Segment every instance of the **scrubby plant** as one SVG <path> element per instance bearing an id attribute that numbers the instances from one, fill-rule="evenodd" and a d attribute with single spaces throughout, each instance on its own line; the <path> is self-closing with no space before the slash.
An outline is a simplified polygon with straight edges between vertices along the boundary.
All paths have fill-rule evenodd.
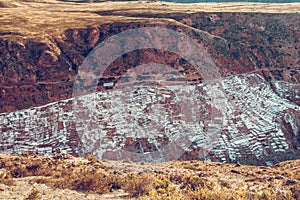
<path id="1" fill-rule="evenodd" d="M 40 200 L 41 198 L 40 194 L 39 193 L 36 189 L 33 189 L 29 195 L 27 196 L 26 200 Z"/>
<path id="2" fill-rule="evenodd" d="M 14 180 L 13 180 L 11 175 L 7 170 L 1 169 L 0 170 L 0 185 L 1 183 L 6 185 L 11 186 L 15 184 Z"/>
<path id="3" fill-rule="evenodd" d="M 296 200 L 300 199 L 300 184 L 296 184 L 298 185 L 293 185 L 295 186 L 291 187 L 290 191 L 291 190 L 293 198 L 297 199 Z"/>
<path id="4" fill-rule="evenodd" d="M 271 200 L 276 199 L 277 195 L 271 190 L 268 189 L 264 189 L 261 194 L 259 198 L 259 199 L 264 200 Z"/>
<path id="5" fill-rule="evenodd" d="M 243 199 L 238 194 L 225 190 L 216 190 L 204 189 L 200 189 L 198 190 L 189 192 L 188 195 L 189 199 L 192 200 L 215 200 L 219 199 L 226 200 L 236 200 Z"/>
<path id="6" fill-rule="evenodd" d="M 131 174 L 127 174 L 124 180 L 122 187 L 125 191 L 129 193 L 131 197 L 136 197 L 148 194 L 153 188 L 153 183 L 154 179 L 152 175 L 148 174 L 143 174 L 139 175 L 135 173 L 129 173 Z"/>
<path id="7" fill-rule="evenodd" d="M 215 182 L 210 180 L 206 178 L 201 177 L 193 175 L 184 175 L 183 177 L 182 188 L 185 188 L 190 189 L 194 191 L 199 189 L 200 188 L 208 189 L 212 190 L 216 185 L 216 183 Z"/>
<path id="8" fill-rule="evenodd" d="M 222 186 L 227 188 L 231 188 L 231 184 L 228 180 L 220 179 L 219 180 L 219 184 Z"/>
<path id="9" fill-rule="evenodd" d="M 108 180 L 109 178 L 105 175 L 101 173 L 96 173 L 98 174 L 87 174 L 86 176 L 72 180 L 70 182 L 71 188 L 78 191 L 87 192 L 95 192 L 99 194 L 108 193 L 110 190 L 109 182 Z"/>
<path id="10" fill-rule="evenodd" d="M 135 197 L 144 198 L 147 196 L 147 198 L 154 199 L 172 199 L 171 196 L 175 197 L 174 196 L 174 188 L 171 187 L 171 182 L 166 175 L 156 175 L 152 173 L 139 173 L 141 174 L 133 173 L 129 173 L 131 174 L 127 174 L 121 187 L 122 188 L 127 192 L 129 193 L 131 197 Z"/>
<path id="11" fill-rule="evenodd" d="M 18 165 L 11 167 L 10 172 L 13 178 L 19 178 L 28 176 L 28 171 L 27 173 L 26 166 L 24 165 Z"/>

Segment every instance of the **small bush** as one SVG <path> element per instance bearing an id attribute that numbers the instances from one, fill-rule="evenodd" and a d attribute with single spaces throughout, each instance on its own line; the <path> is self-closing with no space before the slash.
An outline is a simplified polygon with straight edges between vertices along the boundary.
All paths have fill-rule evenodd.
<path id="1" fill-rule="evenodd" d="M 232 193 L 228 191 L 222 191 L 206 189 L 200 189 L 196 191 L 190 191 L 192 192 L 188 193 L 189 199 L 194 200 L 216 200 L 220 199 L 225 200 L 237 200 L 241 199 L 239 195 L 237 194 Z"/>
<path id="2" fill-rule="evenodd" d="M 92 163 L 94 163 L 98 162 L 98 158 L 92 154 L 90 153 L 89 153 L 84 157 Z"/>
<path id="3" fill-rule="evenodd" d="M 15 183 L 13 179 L 11 178 L 7 178 L 9 179 L 0 179 L 0 184 L 4 184 L 8 186 L 12 186 L 16 184 Z"/>
<path id="4" fill-rule="evenodd" d="M 290 189 L 292 193 L 293 198 L 297 200 L 299 200 L 300 198 L 300 185 L 298 184 L 294 186 Z"/>
<path id="5" fill-rule="evenodd" d="M 277 195 L 275 194 L 274 193 L 272 190 L 266 189 L 262 191 L 262 193 L 259 198 L 261 200 L 272 200 L 276 199 Z"/>
<path id="6" fill-rule="evenodd" d="M 231 188 L 231 185 L 229 181 L 227 180 L 219 180 L 220 185 L 227 188 Z"/>
<path id="7" fill-rule="evenodd" d="M 184 175 L 183 178 L 183 180 L 181 188 L 186 188 L 194 191 L 200 189 L 198 188 L 208 189 L 212 190 L 216 185 L 216 183 L 209 180 L 208 179 L 193 175 Z"/>
<path id="8" fill-rule="evenodd" d="M 47 184 L 51 183 L 51 180 L 48 178 L 35 178 L 37 179 L 33 179 L 32 182 L 34 182 L 38 184 Z"/>
<path id="9" fill-rule="evenodd" d="M 28 176 L 28 173 L 26 169 L 26 166 L 22 165 L 20 165 L 18 166 L 12 167 L 11 172 L 12 177 L 15 178 L 19 178 Z"/>
<path id="10" fill-rule="evenodd" d="M 35 189 L 33 189 L 26 199 L 27 200 L 40 200 L 41 198 L 39 192 Z"/>
<path id="11" fill-rule="evenodd" d="M 162 195 L 166 197 L 170 196 L 172 189 L 170 186 L 171 185 L 171 181 L 165 176 L 161 175 L 155 176 L 154 174 L 150 173 L 142 173 L 140 174 L 132 173 L 126 175 L 125 180 L 123 183 L 122 187 L 125 191 L 129 193 L 131 197 L 139 197 L 147 195 L 148 196 L 157 197 L 158 195 Z"/>
<path id="12" fill-rule="evenodd" d="M 95 192 L 99 194 L 109 193 L 111 188 L 109 182 L 109 177 L 101 173 L 96 173 L 98 174 L 89 174 L 81 178 L 76 179 L 72 181 L 71 182 L 71 188 L 78 191 L 87 192 Z"/>
<path id="13" fill-rule="evenodd" d="M 127 192 L 129 193 L 131 197 L 136 197 L 148 194 L 153 188 L 153 183 L 154 179 L 151 175 L 147 174 L 144 174 L 138 175 L 135 173 L 130 173 L 132 174 L 127 174 L 126 178 L 125 176 L 125 181 L 122 188 Z"/>

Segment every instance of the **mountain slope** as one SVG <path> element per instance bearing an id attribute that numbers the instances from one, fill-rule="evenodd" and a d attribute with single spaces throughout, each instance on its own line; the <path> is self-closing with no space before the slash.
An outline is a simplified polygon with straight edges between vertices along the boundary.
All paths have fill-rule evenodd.
<path id="1" fill-rule="evenodd" d="M 9 153 L 20 153 L 26 151 L 32 151 L 47 155 L 57 152 L 69 153 L 75 155 L 91 152 L 100 158 L 119 159 L 130 157 L 134 160 L 159 161 L 177 159 L 199 159 L 265 165 L 270 165 L 282 160 L 299 158 L 300 145 L 299 32 L 299 3 L 291 4 L 227 3 L 189 5 L 169 3 L 125 2 L 107 2 L 90 4 L 55 1 L 32 2 L 11 0 L 6 4 L 2 3 L 0 18 L 0 112 L 0 150 Z M 105 77 L 99 80 L 97 90 L 79 97 L 74 97 L 74 85 L 81 80 L 79 74 L 87 57 L 96 46 L 112 36 L 124 31 L 144 27 L 154 27 L 167 28 L 191 37 L 201 46 L 203 55 L 202 65 L 216 67 L 206 74 L 199 72 L 193 65 L 178 54 L 157 49 L 141 49 L 128 52 L 113 61 L 105 71 Z M 143 72 L 139 73 L 139 66 L 157 63 L 153 68 L 165 79 L 170 85 L 160 85 L 162 80 L 158 79 L 149 80 L 160 84 L 144 83 L 148 75 Z M 128 47 L 132 49 L 135 43 L 133 37 L 131 42 L 122 42 L 107 51 Z M 178 38 L 169 36 L 155 44 L 171 44 Z M 141 85 L 131 85 L 130 90 L 123 85 L 137 80 Z M 86 82 L 84 86 L 88 88 L 92 83 Z M 186 50 L 184 45 L 177 49 Z M 94 63 L 103 61 L 95 58 Z M 104 87 L 112 83 L 114 87 Z M 140 44 L 148 41 L 141 40 Z"/>

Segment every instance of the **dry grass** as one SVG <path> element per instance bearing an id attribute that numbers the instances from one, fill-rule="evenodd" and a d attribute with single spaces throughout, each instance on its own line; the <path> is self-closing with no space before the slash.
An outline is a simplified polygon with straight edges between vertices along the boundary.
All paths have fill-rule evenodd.
<path id="1" fill-rule="evenodd" d="M 4 184 L 8 186 L 13 186 L 15 183 L 13 179 L 12 178 L 8 178 L 6 179 L 0 179 L 0 184 Z"/>
<path id="2" fill-rule="evenodd" d="M 87 155 L 85 159 L 81 158 L 77 158 L 67 155 L 57 155 L 49 157 L 44 157 L 31 154 L 17 155 L 10 155 L 0 154 L 0 184 L 8 185 L 13 187 L 17 182 L 25 177 L 37 177 L 30 179 L 29 184 L 37 186 L 40 185 L 46 185 L 55 189 L 67 189 L 88 194 L 113 194 L 114 191 L 124 191 L 126 198 L 151 199 L 196 199 L 194 200 L 227 199 L 272 200 L 276 199 L 280 200 L 284 199 L 291 200 L 300 198 L 299 160 L 285 162 L 273 167 L 260 167 L 198 161 L 177 161 L 169 163 L 159 163 L 153 164 L 147 163 L 143 163 L 108 161 L 104 164 L 91 155 Z M 26 199 L 41 199 L 43 195 L 37 189 L 33 188 L 27 196 Z M 152 167 L 149 172 L 150 165 Z"/>
<path id="3" fill-rule="evenodd" d="M 298 12 L 300 7 L 299 3 L 288 4 L 264 3 L 212 3 L 190 4 L 185 4 L 153 2 L 115 2 L 87 3 L 77 3 L 52 0 L 0 0 L 0 10 L 1 8 L 0 21 L 1 27 L 0 32 L 8 34 L 2 34 L 1 37 L 13 39 L 28 38 L 33 38 L 36 40 L 41 40 L 51 36 L 61 36 L 67 29 L 78 28 L 85 28 L 91 26 L 100 26 L 98 24 L 118 22 L 130 22 L 159 23 L 174 23 L 175 20 L 159 18 L 129 17 L 132 14 L 142 13 L 147 14 L 152 14 L 171 13 L 179 13 L 208 12 L 253 12 L 276 13 L 291 13 Z M 99 15 L 103 12 L 112 12 L 112 15 Z"/>

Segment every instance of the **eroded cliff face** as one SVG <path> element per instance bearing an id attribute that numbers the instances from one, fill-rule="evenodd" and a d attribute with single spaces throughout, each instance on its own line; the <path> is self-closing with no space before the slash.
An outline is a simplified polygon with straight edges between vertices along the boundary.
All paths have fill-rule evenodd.
<path id="1" fill-rule="evenodd" d="M 189 14 L 180 13 L 168 14 L 145 14 L 149 19 L 158 18 L 149 22 L 143 21 L 139 22 L 114 22 L 106 24 L 101 23 L 89 27 L 68 29 L 62 30 L 61 34 L 50 35 L 40 39 L 32 38 L 26 39 L 26 34 L 6 31 L 1 32 L 2 37 L 0 42 L 1 54 L 1 94 L 1 112 L 13 111 L 47 103 L 71 97 L 73 81 L 77 73 L 78 68 L 89 53 L 97 44 L 109 37 L 125 30 L 142 27 L 157 26 L 183 31 L 188 35 L 199 41 L 212 57 L 224 76 L 235 74 L 254 72 L 258 73 L 265 77 L 271 84 L 273 80 L 282 80 L 296 84 L 300 81 L 299 69 L 299 14 L 295 13 L 285 14 L 241 13 L 206 13 L 202 12 Z M 121 15 L 133 17 L 142 17 L 144 14 L 137 13 L 133 14 L 125 12 Z M 121 13 L 111 11 L 99 12 L 100 15 L 117 15 Z M 296 94 L 291 94 L 290 99 L 299 104 L 299 99 Z M 138 65 L 139 59 L 132 58 L 130 65 Z M 156 56 L 155 61 L 160 62 L 166 62 L 160 60 L 163 56 Z M 143 62 L 147 63 L 154 58 L 150 57 Z M 173 19 L 169 21 L 165 19 Z"/>
<path id="2" fill-rule="evenodd" d="M 183 144 L 180 148 L 185 149 L 182 159 L 201 159 L 201 143 L 205 141 L 205 132 L 213 126 L 221 130 L 205 159 L 234 162 L 238 161 L 255 164 L 262 164 L 300 157 L 300 112 L 299 27 L 300 15 L 292 11 L 282 14 L 243 12 L 213 12 L 209 9 L 205 12 L 189 8 L 183 9 L 177 4 L 119 3 L 106 5 L 100 4 L 76 4 L 51 1 L 47 3 L 23 3 L 17 6 L 14 13 L 5 8 L 0 8 L 5 13 L 1 16 L 0 41 L 0 73 L 1 151 L 16 153 L 29 150 L 47 154 L 59 151 L 76 155 L 86 151 L 93 151 L 101 158 L 120 159 L 131 156 L 123 152 L 136 152 L 143 157 L 143 153 L 158 151 L 178 133 L 175 123 L 184 124 L 184 120 L 179 118 L 170 93 L 159 90 L 153 93 L 153 87 L 132 89 L 153 96 L 152 101 L 144 105 L 132 96 L 132 101 L 140 105 L 131 115 L 127 114 L 117 89 L 100 87 L 102 82 L 119 82 L 129 70 L 140 65 L 155 62 L 169 66 L 183 75 L 187 81 L 197 85 L 195 94 L 199 111 L 195 111 L 197 124 L 192 126 L 193 137 L 187 138 L 190 142 Z M 96 112 L 88 116 L 94 119 L 97 125 L 84 130 L 77 124 L 86 124 L 84 120 L 73 115 L 73 86 L 79 69 L 84 60 L 95 47 L 107 38 L 123 31 L 143 27 L 155 27 L 168 28 L 185 34 L 196 40 L 208 53 L 218 68 L 222 79 L 216 84 L 207 83 L 202 74 L 197 73 L 191 65 L 178 55 L 160 50 L 144 49 L 130 52 L 114 61 L 106 71 L 106 78 L 100 81 L 96 96 L 83 95 L 79 101 L 83 108 L 88 108 L 91 98 L 98 102 Z M 147 118 L 153 120 L 145 108 L 157 105 L 157 97 L 165 99 L 164 103 L 171 108 L 161 115 L 168 116 L 166 121 L 162 122 L 161 132 L 153 133 L 151 137 L 145 135 L 138 138 L 129 131 L 136 128 L 123 118 L 127 115 L 139 121 L 138 126 L 146 126 Z M 210 103 L 207 94 L 213 90 L 215 94 L 223 92 L 224 96 L 212 96 L 219 104 Z M 222 115 L 210 116 L 211 110 L 227 110 Z M 222 121 L 214 120 L 204 124 L 205 116 L 222 118 Z M 49 21 L 39 21 L 44 15 L 49 16 Z M 29 9 L 36 15 L 22 14 Z M 93 134 L 99 134 L 98 139 L 91 140 Z M 92 147 L 85 147 L 81 142 L 88 142 Z M 175 38 L 169 37 L 164 40 L 169 43 Z M 10 22 L 5 14 L 14 19 Z M 293 4 L 293 9 L 300 4 Z"/>

